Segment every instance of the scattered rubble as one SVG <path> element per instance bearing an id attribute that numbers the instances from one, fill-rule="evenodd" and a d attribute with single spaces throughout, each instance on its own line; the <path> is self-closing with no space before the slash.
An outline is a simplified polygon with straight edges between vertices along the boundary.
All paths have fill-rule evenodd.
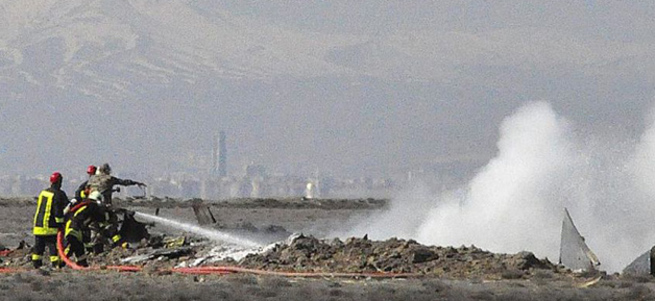
<path id="1" fill-rule="evenodd" d="M 286 242 L 274 244 L 250 254 L 254 250 L 240 250 L 224 246 L 218 246 L 207 241 L 183 237 L 174 237 L 154 236 L 146 243 L 124 250 L 119 248 L 97 255 L 91 254 L 89 258 L 92 265 L 141 265 L 155 269 L 162 268 L 216 265 L 236 265 L 241 267 L 274 271 L 353 273 L 366 272 L 415 273 L 431 276 L 454 278 L 512 279 L 523 279 L 530 278 L 538 272 L 564 276 L 572 274 L 570 270 L 552 263 L 546 259 L 538 259 L 530 252 L 522 252 L 515 254 L 498 254 L 485 251 L 474 246 L 449 247 L 429 246 L 422 245 L 413 240 L 393 239 L 381 241 L 375 241 L 365 238 L 349 238 L 344 241 L 337 238 L 329 240 L 321 240 L 311 236 L 295 235 Z M 3 266 L 29 266 L 29 249 L 17 250 L 6 257 Z M 229 252 L 240 255 L 236 259 L 225 257 Z"/>
<path id="2" fill-rule="evenodd" d="M 139 265 L 153 270 L 183 267 L 228 265 L 272 271 L 299 272 L 356 273 L 382 272 L 423 274 L 429 276 L 465 279 L 529 279 L 533 277 L 569 277 L 576 274 L 563 266 L 552 263 L 547 259 L 540 259 L 530 252 L 522 252 L 515 254 L 498 254 L 489 252 L 473 246 L 447 247 L 422 245 L 415 241 L 394 238 L 382 241 L 376 241 L 366 238 L 331 239 L 323 240 L 310 236 L 296 235 L 282 243 L 277 243 L 258 250 L 233 247 L 190 236 L 178 236 L 170 237 L 163 234 L 158 234 L 131 244 L 129 249 L 115 248 L 99 255 L 90 254 L 89 261 L 93 266 L 126 265 Z M 243 206 L 259 211 L 259 206 L 270 208 L 296 208 L 293 206 L 313 206 L 321 209 L 368 208 L 384 206 L 384 201 L 369 199 L 357 200 L 242 199 L 223 202 L 207 202 L 206 206 Z M 289 231 L 281 226 L 253 225 L 249 219 L 228 222 L 220 220 L 210 222 L 206 226 L 237 236 L 252 239 L 264 245 L 272 241 L 280 241 L 290 236 Z M 120 200 L 122 206 L 150 207 L 144 205 L 149 204 L 156 208 L 188 206 L 190 212 L 192 204 L 197 204 L 199 200 L 190 200 L 182 202 L 178 200 L 149 198 Z M 20 248 L 12 249 L 0 258 L 3 266 L 30 268 L 30 246 L 23 242 Z M 32 199 L 14 200 L 0 198 L 0 206 L 20 202 L 19 206 L 33 206 Z M 306 222 L 315 222 L 307 218 Z"/>
<path id="3" fill-rule="evenodd" d="M 322 240 L 312 237 L 299 236 L 288 244 L 279 244 L 265 252 L 249 255 L 239 262 L 240 266 L 259 269 L 312 272 L 380 272 L 413 273 L 459 278 L 481 277 L 488 278 L 506 278 L 510 274 L 515 278 L 528 278 L 535 270 L 546 270 L 556 273 L 569 273 L 570 271 L 545 259 L 541 261 L 530 252 L 521 252 L 517 254 L 497 254 L 482 250 L 474 246 L 450 247 L 424 246 L 413 240 L 391 239 L 383 241 L 373 241 L 366 238 L 349 238 L 344 242 L 338 239 Z"/>
<path id="4" fill-rule="evenodd" d="M 182 256 L 190 254 L 193 250 L 192 248 L 187 246 L 188 247 L 178 247 L 158 249 L 153 250 L 145 254 L 128 257 L 120 260 L 121 263 L 133 264 L 147 262 L 145 261 L 156 259 L 161 260 L 164 258 L 172 259 L 173 258 L 178 258 Z"/>

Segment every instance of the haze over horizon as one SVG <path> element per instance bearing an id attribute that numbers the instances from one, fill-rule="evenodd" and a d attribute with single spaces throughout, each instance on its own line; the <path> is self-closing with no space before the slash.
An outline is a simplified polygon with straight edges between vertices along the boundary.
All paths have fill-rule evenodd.
<path id="1" fill-rule="evenodd" d="M 565 4 L 518 1 L 499 3 L 472 1 L 405 2 L 401 1 L 288 1 L 133 0 L 49 1 L 0 1 L 0 174 L 46 174 L 53 170 L 82 175 L 87 164 L 109 162 L 120 173 L 160 174 L 180 171 L 201 173 L 208 170 L 213 136 L 221 129 L 228 135 L 229 172 L 234 175 L 247 163 L 264 164 L 270 172 L 306 175 L 319 170 L 322 174 L 340 176 L 388 176 L 436 166 L 449 161 L 479 169 L 497 154 L 498 129 L 503 119 L 527 102 L 547 101 L 557 113 L 576 123 L 583 134 L 606 136 L 617 143 L 637 140 L 645 130 L 644 112 L 652 107 L 655 76 L 655 3 L 583 1 Z"/>

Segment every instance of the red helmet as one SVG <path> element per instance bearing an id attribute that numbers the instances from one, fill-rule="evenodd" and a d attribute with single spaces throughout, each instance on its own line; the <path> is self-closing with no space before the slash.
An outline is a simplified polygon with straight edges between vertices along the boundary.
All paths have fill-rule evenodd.
<path id="1" fill-rule="evenodd" d="M 92 175 L 96 173 L 97 167 L 94 165 L 89 165 L 87 169 L 87 174 Z"/>
<path id="2" fill-rule="evenodd" d="M 58 172 L 54 172 L 50 177 L 50 183 L 59 183 L 63 179 L 62 175 Z"/>

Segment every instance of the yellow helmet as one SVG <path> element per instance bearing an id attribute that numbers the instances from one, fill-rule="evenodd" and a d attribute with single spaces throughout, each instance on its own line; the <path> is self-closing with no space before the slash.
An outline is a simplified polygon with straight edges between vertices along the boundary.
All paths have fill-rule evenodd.
<path id="1" fill-rule="evenodd" d="M 88 199 L 97 201 L 98 202 L 102 202 L 102 194 L 98 191 L 94 191 L 92 192 L 91 192 L 88 198 Z"/>

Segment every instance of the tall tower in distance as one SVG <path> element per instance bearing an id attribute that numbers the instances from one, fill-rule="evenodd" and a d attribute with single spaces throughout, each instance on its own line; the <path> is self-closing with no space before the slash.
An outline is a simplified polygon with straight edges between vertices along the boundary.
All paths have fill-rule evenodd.
<path id="1" fill-rule="evenodd" d="M 214 135 L 213 139 L 212 152 L 212 162 L 211 169 L 210 173 L 215 176 L 222 177 L 227 176 L 227 156 L 226 135 L 224 131 L 220 131 L 218 136 Z"/>
<path id="2" fill-rule="evenodd" d="M 217 176 L 218 174 L 218 142 L 219 140 L 215 133 L 214 135 L 213 133 L 211 143 L 212 143 L 211 148 L 211 164 L 209 170 L 209 174 L 212 176 Z"/>
<path id="3" fill-rule="evenodd" d="M 226 139 L 226 135 L 224 131 L 220 131 L 219 133 L 218 142 L 218 153 L 217 164 L 218 162 L 217 170 L 218 176 L 222 177 L 226 177 L 227 175 L 227 152 Z"/>

